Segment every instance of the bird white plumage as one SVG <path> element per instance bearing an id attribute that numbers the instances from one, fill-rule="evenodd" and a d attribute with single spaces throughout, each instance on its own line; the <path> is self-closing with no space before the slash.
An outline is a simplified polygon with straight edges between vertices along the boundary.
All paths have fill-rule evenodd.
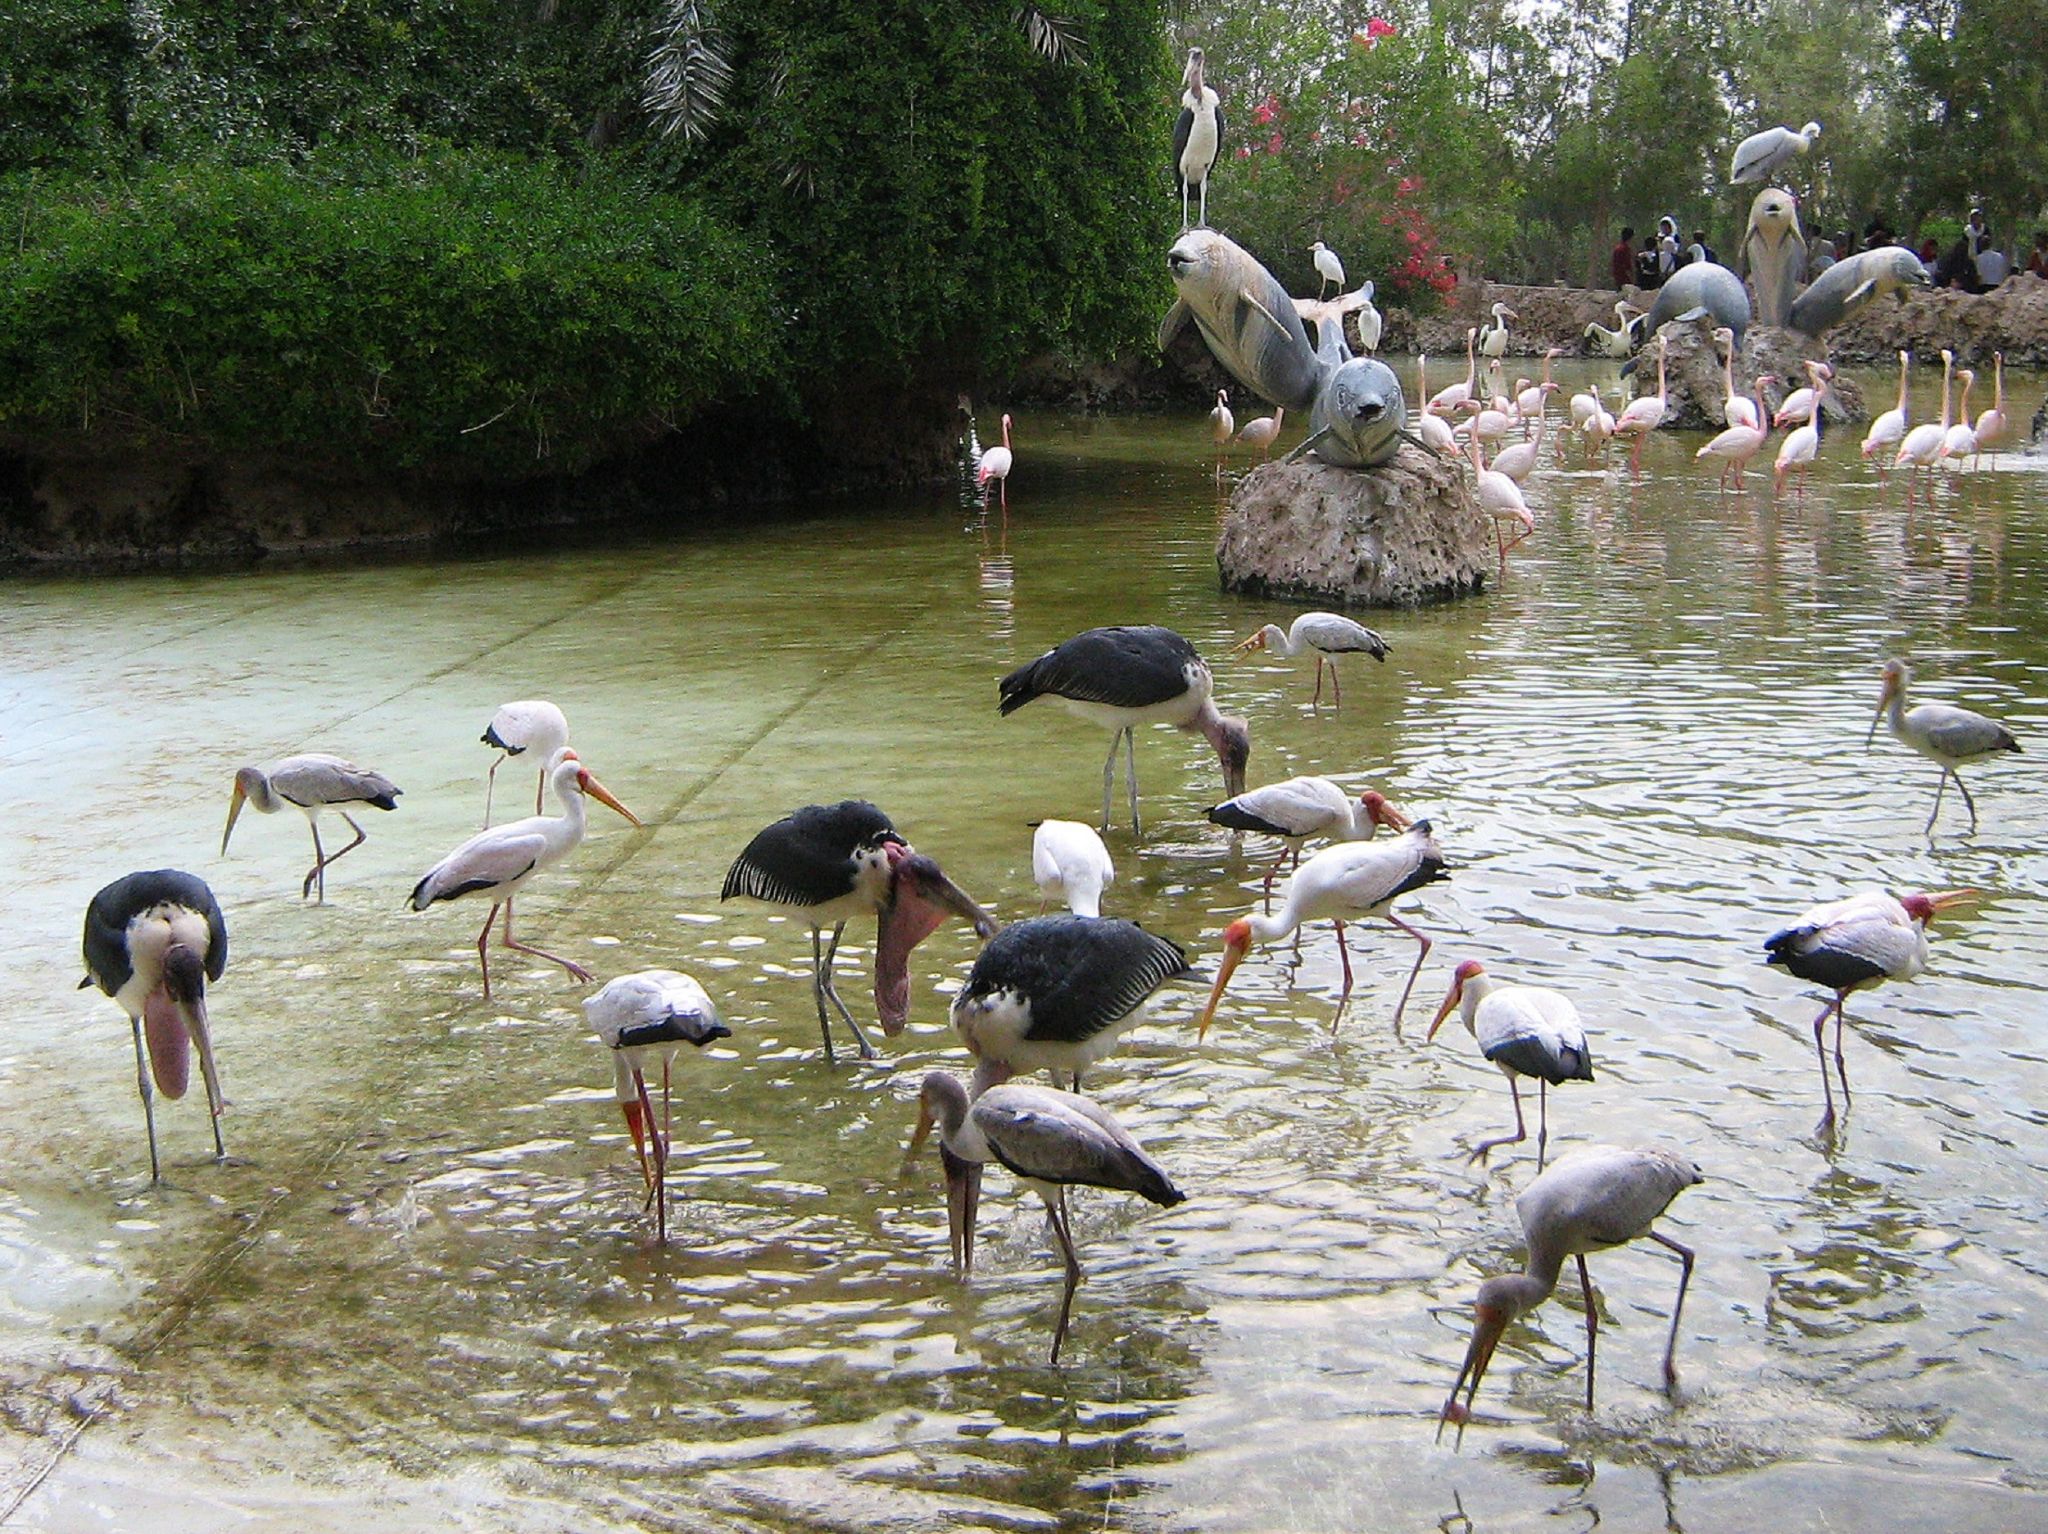
<path id="1" fill-rule="evenodd" d="M 1591 1055 L 1586 1033 L 1575 1006 L 1566 995 L 1548 988 L 1499 982 L 1475 960 L 1459 964 L 1452 985 L 1428 1032 L 1430 1040 L 1454 1009 L 1475 1038 L 1484 1057 L 1498 1067 L 1509 1079 L 1517 1123 L 1515 1134 L 1484 1140 L 1470 1154 L 1470 1160 L 1483 1162 L 1494 1147 L 1524 1141 L 1526 1128 L 1519 1097 L 1518 1076 L 1532 1076 L 1539 1084 L 1539 1171 L 1547 1154 L 1547 1085 L 1592 1078 Z"/>
<path id="2" fill-rule="evenodd" d="M 1033 840 L 1033 879 L 1046 902 L 1063 901 L 1074 915 L 1099 917 L 1102 890 L 1114 881 L 1114 866 L 1102 838 L 1093 827 L 1069 820 L 1047 819 L 1036 827 Z"/>
<path id="3" fill-rule="evenodd" d="M 1336 253 L 1319 240 L 1313 243 L 1311 250 L 1314 267 L 1320 279 L 1319 298 L 1332 284 L 1342 293 L 1345 282 L 1345 274 L 1341 260 Z"/>
<path id="4" fill-rule="evenodd" d="M 538 764 L 535 815 L 541 814 L 549 771 L 557 753 L 569 745 L 569 730 L 564 713 L 558 706 L 545 700 L 531 699 L 506 703 L 496 710 L 480 740 L 501 752 L 493 762 L 487 777 L 487 798 L 485 824 L 489 824 L 496 770 L 506 759 L 523 754 Z"/>
<path id="5" fill-rule="evenodd" d="M 1931 834 L 1947 781 L 1953 778 L 1970 811 L 1972 833 L 1977 829 L 1977 816 L 1973 800 L 1956 770 L 1960 765 L 1990 755 L 2022 749 L 2008 727 L 1979 713 L 1952 705 L 1936 703 L 1907 708 L 1907 690 L 1913 676 L 1907 662 L 1895 657 L 1885 663 L 1881 696 L 1866 739 L 1867 749 L 1880 719 L 1885 719 L 1894 738 L 1943 768 L 1936 799 L 1925 830 Z"/>

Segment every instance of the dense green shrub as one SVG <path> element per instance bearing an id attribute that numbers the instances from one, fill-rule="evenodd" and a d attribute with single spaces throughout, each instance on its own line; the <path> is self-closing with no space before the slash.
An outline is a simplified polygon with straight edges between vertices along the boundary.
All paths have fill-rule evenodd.
<path id="1" fill-rule="evenodd" d="M 745 396 L 776 375 L 780 325 L 761 252 L 686 202 L 601 170 L 575 180 L 561 166 L 448 150 L 415 160 L 315 158 L 301 167 L 185 163 L 114 182 L 12 176 L 0 188 L 0 218 L 21 246 L 0 289 L 0 428 L 11 432 L 116 434 L 200 452 L 262 450 L 375 468 L 426 468 L 503 476 L 578 468 L 717 399 Z"/>

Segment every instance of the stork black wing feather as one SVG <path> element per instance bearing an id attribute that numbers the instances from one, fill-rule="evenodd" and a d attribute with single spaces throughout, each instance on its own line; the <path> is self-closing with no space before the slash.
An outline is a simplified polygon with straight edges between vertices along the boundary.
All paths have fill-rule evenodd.
<path id="1" fill-rule="evenodd" d="M 1009 674 L 999 682 L 999 712 L 1006 716 L 1044 694 L 1123 708 L 1141 708 L 1179 698 L 1188 688 L 1187 667 L 1201 662 L 1192 644 L 1177 632 L 1157 625 L 1101 627 L 1082 632 Z"/>
<path id="2" fill-rule="evenodd" d="M 84 925 L 83 953 L 91 978 L 107 995 L 114 995 L 133 975 L 127 947 L 127 929 L 134 917 L 160 903 L 182 907 L 204 917 L 210 933 L 205 968 L 208 978 L 217 981 L 224 972 L 227 956 L 227 937 L 224 919 L 213 893 L 202 879 L 180 870 L 164 869 L 133 873 L 102 888 L 89 903 Z"/>
<path id="3" fill-rule="evenodd" d="M 726 874 L 720 900 L 740 895 L 778 904 L 802 906 L 819 905 L 848 894 L 854 887 L 853 858 L 857 851 L 889 839 L 901 840 L 886 814 L 867 801 L 849 800 L 833 805 L 807 805 L 760 831 L 737 857 Z"/>
<path id="4" fill-rule="evenodd" d="M 1190 972 L 1183 948 L 1128 921 L 1061 914 L 1020 921 L 1002 929 L 979 954 L 956 1006 L 1007 991 L 1029 998 L 1031 1010 L 1030 1040 L 1082 1042 L 1135 1010 L 1163 982 Z"/>
<path id="5" fill-rule="evenodd" d="M 1191 136 L 1194 119 L 1194 109 L 1183 106 L 1176 121 L 1173 143 L 1172 170 L 1177 183 L 1185 190 L 1186 182 L 1181 173 L 1181 162 Z"/>

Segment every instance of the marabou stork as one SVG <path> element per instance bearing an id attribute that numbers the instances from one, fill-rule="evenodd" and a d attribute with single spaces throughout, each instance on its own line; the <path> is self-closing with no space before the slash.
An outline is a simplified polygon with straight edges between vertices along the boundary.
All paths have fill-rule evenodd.
<path id="1" fill-rule="evenodd" d="M 529 754 L 539 765 L 534 814 L 543 812 L 543 795 L 554 756 L 569 745 L 569 734 L 565 716 L 559 707 L 544 700 L 521 700 L 505 704 L 495 712 L 480 740 L 502 753 L 493 762 L 487 777 L 486 827 L 489 823 L 496 768 L 510 757 Z"/>
<path id="2" fill-rule="evenodd" d="M 1849 993 L 1893 980 L 1912 979 L 1924 971 L 1928 957 L 1925 928 L 1943 910 L 1974 896 L 1976 891 L 1912 892 L 1896 897 L 1879 889 L 1810 908 L 1791 926 L 1774 933 L 1765 940 L 1766 964 L 1781 965 L 1795 977 L 1817 983 L 1835 992 L 1813 1024 L 1827 1107 L 1815 1133 L 1825 1136 L 1833 1127 L 1835 1112 L 1821 1035 L 1831 1012 L 1836 1018 L 1835 1060 L 1847 1107 L 1850 1097 L 1842 1051 L 1843 1006 Z"/>
<path id="3" fill-rule="evenodd" d="M 977 1059 L 976 1092 L 1018 1073 L 1041 1069 L 1069 1076 L 1078 1091 L 1083 1070 L 1112 1051 L 1121 1033 L 1134 1024 L 1144 1003 L 1162 983 L 1189 974 L 1184 949 L 1129 922 L 1068 914 L 1033 918 L 1004 927 L 982 950 L 951 1009 L 952 1025 Z"/>
<path id="4" fill-rule="evenodd" d="M 216 1158 L 226 1159 L 219 1117 L 227 1103 L 219 1083 L 206 1004 L 206 985 L 223 974 L 228 954 L 225 921 L 213 893 L 200 878 L 177 869 L 133 873 L 102 888 L 88 904 L 83 931 L 83 954 L 88 974 L 78 988 L 95 984 L 131 1017 L 138 1085 L 145 1112 L 153 1184 L 162 1180 L 154 1126 L 152 1079 L 167 1099 L 181 1099 L 188 1087 L 191 1050 L 196 1047 L 209 1102 Z"/>
<path id="5" fill-rule="evenodd" d="M 1449 871 L 1428 820 L 1417 821 L 1391 841 L 1341 844 L 1323 850 L 1304 863 L 1289 882 L 1278 917 L 1253 916 L 1232 921 L 1224 930 L 1224 953 L 1211 996 L 1200 1015 L 1198 1037 L 1205 1036 L 1230 977 L 1254 942 L 1271 943 L 1312 920 L 1331 919 L 1337 931 L 1344 983 L 1332 1024 L 1335 1031 L 1354 985 L 1344 923 L 1382 917 L 1417 940 L 1420 949 L 1397 1006 L 1394 1021 L 1397 1031 L 1405 1006 L 1432 940 L 1391 913 L 1392 903 L 1403 894 L 1446 878 Z"/>
<path id="6" fill-rule="evenodd" d="M 1261 648 L 1277 658 L 1294 658 L 1306 649 L 1314 651 L 1318 660 L 1312 707 L 1319 704 L 1324 668 L 1328 667 L 1337 705 L 1342 705 L 1335 655 L 1362 652 L 1383 663 L 1390 647 L 1379 633 L 1342 615 L 1320 611 L 1299 614 L 1285 632 L 1270 622 L 1231 650 L 1232 658 Z"/>
<path id="7" fill-rule="evenodd" d="M 658 1241 L 666 1242 L 665 1176 L 670 1144 L 671 1064 L 683 1043 L 701 1048 L 715 1040 L 732 1036 L 703 987 L 694 978 L 668 969 L 651 969 L 616 977 L 582 1004 L 590 1029 L 612 1053 L 615 1090 L 657 1218 Z M 657 1126 L 645 1077 L 645 1070 L 658 1061 L 663 1082 L 663 1113 Z"/>
<path id="8" fill-rule="evenodd" d="M 324 868 L 366 840 L 366 833 L 348 812 L 350 805 L 393 811 L 401 791 L 387 776 L 325 753 L 303 753 L 283 758 L 264 767 L 248 766 L 237 770 L 220 851 L 225 856 L 233 828 L 246 800 L 260 813 L 271 814 L 289 804 L 301 810 L 308 820 L 317 857 L 302 885 L 302 900 L 318 885 L 320 903 L 324 903 Z M 352 828 L 354 839 L 330 857 L 324 853 L 318 831 L 318 816 L 323 809 L 333 809 Z"/>
<path id="9" fill-rule="evenodd" d="M 1460 1442 L 1474 1398 L 1499 1339 L 1511 1322 L 1537 1307 L 1555 1291 L 1565 1257 L 1576 1259 L 1584 1297 L 1588 1341 L 1587 1410 L 1592 1411 L 1598 1314 L 1585 1262 L 1586 1254 L 1612 1248 L 1646 1236 L 1679 1256 L 1681 1273 L 1662 1370 L 1667 1390 L 1676 1389 L 1675 1344 L 1695 1251 L 1651 1228 L 1681 1191 L 1705 1179 L 1690 1158 L 1664 1150 L 1596 1147 L 1571 1155 L 1535 1179 L 1515 1203 L 1528 1246 L 1524 1273 L 1492 1277 L 1481 1284 L 1475 1307 L 1475 1327 L 1463 1365 L 1439 1417 L 1438 1438 L 1445 1423 L 1456 1423 Z"/>
<path id="10" fill-rule="evenodd" d="M 492 904 L 476 941 L 486 1001 L 491 996 L 487 951 L 491 928 L 501 907 L 504 913 L 502 946 L 556 963 L 576 979 L 589 981 L 592 974 L 579 964 L 515 940 L 512 931 L 512 902 L 534 874 L 567 856 L 579 845 L 586 832 L 586 796 L 594 797 L 638 827 L 643 824 L 586 769 L 571 749 L 559 749 L 548 776 L 563 811 L 558 817 L 533 816 L 486 829 L 472 837 L 431 868 L 417 883 L 408 901 L 415 912 L 474 893 L 488 893 Z"/>
<path id="11" fill-rule="evenodd" d="M 1483 1057 L 1498 1066 L 1510 1083 L 1517 1124 L 1515 1134 L 1481 1141 L 1467 1159 L 1483 1163 L 1492 1149 L 1527 1139 L 1519 1091 L 1519 1077 L 1533 1077 L 1539 1084 L 1539 1172 L 1544 1166 L 1547 1144 L 1547 1086 L 1573 1080 L 1592 1081 L 1593 1069 L 1585 1030 L 1570 999 L 1553 989 L 1498 982 L 1474 959 L 1459 964 L 1452 985 L 1425 1038 L 1429 1041 L 1455 1009 L 1477 1041 Z"/>
<path id="12" fill-rule="evenodd" d="M 1894 738 L 1942 767 L 1935 804 L 1924 831 L 1931 835 L 1947 781 L 1954 779 L 1970 812 L 1972 833 L 1978 828 L 1974 802 L 1956 770 L 1960 765 L 1990 755 L 2022 749 L 2006 726 L 1979 713 L 1946 704 L 1924 704 L 1907 709 L 1906 693 L 1913 674 L 1904 659 L 1889 658 L 1883 669 L 1883 690 L 1865 742 L 1868 751 L 1879 719 L 1885 719 Z"/>
<path id="13" fill-rule="evenodd" d="M 1073 1243 L 1064 1190 L 1074 1184 L 1136 1193 L 1164 1208 L 1186 1201 L 1165 1172 L 1107 1110 L 1075 1094 L 1022 1084 L 996 1085 L 972 1100 L 957 1076 L 933 1071 L 922 1082 L 917 1126 L 909 1150 L 913 1157 L 935 1126 L 939 1129 L 947 1186 L 949 1235 L 954 1267 L 963 1278 L 971 1274 L 981 1172 L 987 1160 L 997 1160 L 1041 1195 L 1065 1267 L 1065 1286 L 1048 1362 L 1057 1365 L 1081 1271 Z"/>
<path id="14" fill-rule="evenodd" d="M 1140 830 L 1133 730 L 1140 724 L 1163 723 L 1203 734 L 1217 751 L 1228 797 L 1241 793 L 1252 744 L 1245 719 L 1220 714 L 1212 701 L 1213 675 L 1186 638 L 1168 628 L 1149 626 L 1095 628 L 1074 636 L 1006 676 L 999 682 L 999 713 L 1005 717 L 1044 695 L 1054 697 L 1070 712 L 1115 732 L 1104 770 L 1102 829 L 1107 832 L 1118 738 L 1127 748 L 1127 781 L 1134 834 Z"/>
<path id="15" fill-rule="evenodd" d="M 1188 228 L 1188 198 L 1191 185 L 1199 188 L 1199 224 L 1206 228 L 1206 184 L 1219 155 L 1224 129 L 1218 94 L 1204 83 L 1204 54 L 1200 48 L 1191 48 L 1184 68 L 1182 106 L 1174 131 L 1174 164 L 1183 202 L 1183 229 Z"/>
<path id="16" fill-rule="evenodd" d="M 845 800 L 833 805 L 807 805 L 761 830 L 728 869 L 720 899 L 743 896 L 790 908 L 810 928 L 813 951 L 813 993 L 827 1060 L 836 1061 L 827 1008 L 828 1001 L 854 1034 L 862 1059 L 876 1059 L 877 1051 L 836 991 L 832 978 L 833 963 L 847 919 L 870 913 L 880 917 L 875 958 L 875 989 L 879 1017 L 885 1036 L 895 1037 L 907 1022 L 909 1003 L 908 954 L 952 912 L 970 923 L 983 939 L 995 935 L 997 925 L 926 856 L 914 852 L 883 811 L 867 801 Z M 821 937 L 827 925 L 833 929 L 829 948 Z"/>

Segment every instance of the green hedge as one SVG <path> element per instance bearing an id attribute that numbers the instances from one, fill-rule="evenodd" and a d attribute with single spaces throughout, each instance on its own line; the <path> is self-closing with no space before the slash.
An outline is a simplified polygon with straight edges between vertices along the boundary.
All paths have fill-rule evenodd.
<path id="1" fill-rule="evenodd" d="M 619 172 L 475 151 L 444 151 L 416 160 L 314 158 L 300 166 L 181 163 L 117 182 L 15 175 L 0 182 L 0 225 L 20 248 L 0 289 L 0 430 L 19 435 L 111 434 L 202 453 L 257 451 L 380 470 L 413 469 L 504 477 L 578 469 L 715 401 L 748 397 L 783 374 L 772 270 L 758 247 L 692 206 Z"/>

